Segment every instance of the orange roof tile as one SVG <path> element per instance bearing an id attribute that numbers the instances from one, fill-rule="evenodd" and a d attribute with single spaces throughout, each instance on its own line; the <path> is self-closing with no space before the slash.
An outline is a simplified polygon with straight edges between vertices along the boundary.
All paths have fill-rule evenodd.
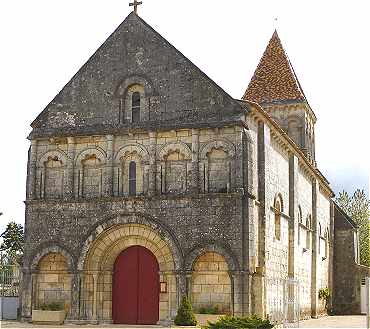
<path id="1" fill-rule="evenodd" d="M 275 30 L 254 74 L 242 99 L 254 101 L 260 104 L 283 101 L 302 101 L 306 102 L 306 98 L 295 73 L 293 68 L 285 51 L 276 30 Z"/>

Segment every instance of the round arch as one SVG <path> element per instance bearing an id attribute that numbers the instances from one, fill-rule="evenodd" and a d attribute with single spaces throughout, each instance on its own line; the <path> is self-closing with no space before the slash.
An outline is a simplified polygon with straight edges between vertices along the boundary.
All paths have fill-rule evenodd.
<path id="1" fill-rule="evenodd" d="M 135 143 L 131 144 L 129 144 L 124 146 L 118 150 L 114 158 L 116 162 L 119 162 L 119 159 L 127 154 L 129 154 L 135 152 L 141 157 L 143 162 L 149 162 L 149 153 L 147 149 L 142 145 Z"/>
<path id="2" fill-rule="evenodd" d="M 282 195 L 281 193 L 277 193 L 274 199 L 274 203 L 273 206 L 274 208 L 282 213 L 283 213 L 285 208 L 284 209 L 284 204 Z M 279 203 L 280 205 L 280 209 L 277 209 L 277 204 Z"/>
<path id="3" fill-rule="evenodd" d="M 217 140 L 209 143 L 204 146 L 201 151 L 200 155 L 200 159 L 206 160 L 205 159 L 207 158 L 207 154 L 211 152 L 213 148 L 214 149 L 221 149 L 227 152 L 227 153 L 230 158 L 234 158 L 235 154 L 235 148 L 234 144 L 226 140 Z"/>
<path id="4" fill-rule="evenodd" d="M 154 94 L 154 90 L 152 82 L 150 81 L 145 77 L 138 75 L 131 75 L 126 77 L 119 83 L 119 84 L 115 92 L 115 96 L 119 98 L 125 97 L 125 95 L 129 87 L 133 85 L 141 85 L 144 89 L 145 94 L 146 96 L 150 96 Z"/>
<path id="5" fill-rule="evenodd" d="M 225 247 L 213 243 L 209 243 L 195 248 L 186 255 L 184 263 L 184 269 L 187 271 L 192 271 L 194 264 L 199 257 L 204 254 L 208 252 L 212 252 L 217 253 L 224 257 L 225 260 L 228 265 L 229 271 L 237 271 L 240 269 L 239 264 L 235 256 L 232 251 Z"/>
<path id="6" fill-rule="evenodd" d="M 61 161 L 63 166 L 65 166 L 67 163 L 67 158 L 68 160 L 67 154 L 60 150 L 51 150 L 53 151 L 48 151 L 44 153 L 41 157 L 38 162 L 38 167 L 43 167 L 44 163 L 48 161 L 50 159 Z"/>
<path id="7" fill-rule="evenodd" d="M 102 148 L 98 147 L 94 147 L 92 148 L 88 148 L 83 150 L 76 156 L 75 163 L 76 166 L 80 166 L 83 160 L 87 158 L 92 155 L 95 155 L 101 162 L 101 164 L 105 164 L 106 160 L 106 153 Z"/>
<path id="8" fill-rule="evenodd" d="M 30 259 L 30 264 L 29 262 L 28 267 L 32 270 L 36 270 L 39 263 L 42 258 L 47 255 L 51 253 L 58 253 L 64 256 L 67 261 L 68 269 L 70 272 L 74 271 L 75 267 L 75 261 L 72 255 L 68 250 L 68 249 L 59 245 L 54 242 L 48 242 L 46 245 L 44 244 L 38 248 Z"/>
<path id="9" fill-rule="evenodd" d="M 184 155 L 186 160 L 191 160 L 192 156 L 191 150 L 190 150 L 189 146 L 182 142 L 177 142 L 175 143 L 170 143 L 163 146 L 158 153 L 158 158 L 160 161 L 164 161 L 166 156 L 167 155 L 171 152 L 178 152 Z"/>
<path id="10" fill-rule="evenodd" d="M 136 225 L 138 230 L 141 225 L 142 234 L 146 234 L 156 236 L 158 240 L 162 240 L 163 244 L 167 245 L 173 257 L 174 267 L 176 270 L 180 269 L 183 257 L 180 251 L 179 244 L 177 240 L 167 227 L 154 218 L 150 216 L 138 213 L 123 213 L 109 217 L 96 224 L 92 230 L 88 234 L 83 243 L 77 265 L 78 270 L 84 270 L 86 262 L 91 250 L 98 239 L 102 238 L 104 234 L 108 232 L 114 236 L 114 232 L 117 228 L 121 234 L 127 234 L 130 230 L 130 225 Z M 136 242 L 141 243 L 144 242 L 139 239 L 140 235 L 136 234 Z M 116 239 L 117 243 L 121 244 L 120 247 L 124 247 L 125 242 L 121 242 Z M 144 227 L 148 227 L 145 231 Z"/>

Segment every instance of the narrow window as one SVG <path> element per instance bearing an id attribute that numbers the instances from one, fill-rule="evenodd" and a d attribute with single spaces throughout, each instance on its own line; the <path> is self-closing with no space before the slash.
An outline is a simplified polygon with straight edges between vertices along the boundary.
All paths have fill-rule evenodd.
<path id="1" fill-rule="evenodd" d="M 321 251 L 321 247 L 322 231 L 321 224 L 319 222 L 319 232 L 318 245 L 319 255 L 323 253 Z"/>
<path id="2" fill-rule="evenodd" d="M 298 245 L 302 244 L 301 243 L 301 234 L 302 218 L 302 213 L 300 205 L 298 208 Z"/>
<path id="3" fill-rule="evenodd" d="M 139 92 L 134 92 L 132 95 L 132 122 L 135 123 L 140 121 L 140 115 L 141 97 Z"/>
<path id="4" fill-rule="evenodd" d="M 281 236 L 281 206 L 279 201 L 276 201 L 275 208 L 275 236 L 276 240 L 280 240 Z"/>
<path id="5" fill-rule="evenodd" d="M 311 245 L 311 216 L 309 215 L 306 222 L 306 249 L 310 249 Z"/>
<path id="6" fill-rule="evenodd" d="M 129 165 L 129 195 L 132 196 L 136 195 L 136 162 L 132 161 L 131 161 Z"/>

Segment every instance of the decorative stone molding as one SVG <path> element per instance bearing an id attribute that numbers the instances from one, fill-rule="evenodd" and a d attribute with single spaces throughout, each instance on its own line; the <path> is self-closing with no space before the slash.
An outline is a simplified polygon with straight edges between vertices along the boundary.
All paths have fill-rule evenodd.
<path id="1" fill-rule="evenodd" d="M 116 97 L 125 97 L 125 94 L 130 86 L 133 85 L 137 84 L 143 86 L 145 93 L 146 96 L 150 96 L 153 95 L 154 91 L 153 85 L 151 81 L 146 77 L 137 75 L 132 75 L 123 79 L 118 86 L 115 93 Z"/>
<path id="2" fill-rule="evenodd" d="M 177 240 L 173 233 L 166 226 L 150 215 L 137 213 L 123 213 L 103 219 L 95 225 L 85 239 L 81 249 L 81 252 L 77 263 L 77 267 L 79 270 L 83 270 L 90 249 L 100 234 L 114 226 L 128 224 L 141 224 L 147 226 L 159 236 L 167 244 L 172 253 L 175 269 L 179 269 L 181 267 L 182 259 L 182 254 Z"/>
<path id="3" fill-rule="evenodd" d="M 185 256 L 184 267 L 185 271 L 193 271 L 193 267 L 198 257 L 208 252 L 214 252 L 219 254 L 223 256 L 228 265 L 229 271 L 239 271 L 240 268 L 238 260 L 230 249 L 224 246 L 222 246 L 216 243 L 211 243 L 207 244 L 198 246 L 193 249 Z"/>
<path id="4" fill-rule="evenodd" d="M 62 163 L 63 167 L 67 165 L 67 161 L 68 157 L 67 154 L 60 150 L 55 150 L 51 151 L 48 151 L 42 155 L 38 162 L 38 166 L 39 168 L 44 167 L 45 162 L 46 162 L 50 159 L 63 162 Z"/>
<path id="5" fill-rule="evenodd" d="M 178 152 L 184 155 L 184 160 L 191 160 L 192 158 L 192 152 L 190 148 L 184 143 L 180 142 L 175 142 L 177 143 L 172 143 L 166 144 L 157 152 L 158 160 L 163 161 L 165 161 L 168 154 L 172 152 Z"/>
<path id="6" fill-rule="evenodd" d="M 100 161 L 102 165 L 105 164 L 107 156 L 105 151 L 101 148 L 100 147 L 96 147 L 94 148 L 89 148 L 82 151 L 76 156 L 75 164 L 76 166 L 77 167 L 82 165 L 83 160 L 88 159 L 90 156 L 95 155 Z"/>
<path id="7" fill-rule="evenodd" d="M 141 158 L 144 163 L 149 163 L 149 153 L 147 149 L 142 145 L 138 144 L 134 143 L 136 144 L 129 144 L 124 146 L 117 151 L 114 157 L 115 164 L 119 164 L 121 158 L 126 156 L 129 154 L 133 153 L 137 153 Z"/>
<path id="8" fill-rule="evenodd" d="M 200 158 L 200 159 L 205 160 L 207 159 L 207 154 L 211 152 L 213 148 L 214 149 L 222 149 L 227 153 L 230 158 L 234 158 L 235 154 L 235 146 L 231 142 L 224 140 L 217 140 L 209 143 L 204 146 L 201 151 Z"/>
<path id="9" fill-rule="evenodd" d="M 51 241 L 47 243 L 48 246 L 43 245 L 36 249 L 36 250 L 32 257 L 28 258 L 30 259 L 30 263 L 25 266 L 26 270 L 28 268 L 32 270 L 32 271 L 36 270 L 40 260 L 45 256 L 51 253 L 58 253 L 63 255 L 67 261 L 68 267 L 68 271 L 73 272 L 75 268 L 75 263 L 74 259 L 72 255 L 68 250 L 67 248 L 61 246 L 57 243 L 53 241 Z"/>

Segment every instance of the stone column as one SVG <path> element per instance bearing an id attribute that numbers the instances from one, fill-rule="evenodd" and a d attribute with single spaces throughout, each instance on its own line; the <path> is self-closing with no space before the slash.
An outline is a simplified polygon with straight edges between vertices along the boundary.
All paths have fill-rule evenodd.
<path id="1" fill-rule="evenodd" d="M 37 158 L 37 140 L 31 140 L 31 145 L 29 149 L 28 162 L 28 167 L 27 188 L 27 199 L 31 200 L 37 198 L 36 195 L 37 195 L 36 190 L 36 180 Z"/>
<path id="2" fill-rule="evenodd" d="M 183 297 L 187 295 L 187 287 L 186 277 L 186 273 L 180 272 L 182 273 L 177 273 L 176 278 L 177 285 L 176 283 L 177 289 L 177 309 L 180 305 L 181 301 Z"/>
<path id="3" fill-rule="evenodd" d="M 192 162 L 191 169 L 192 173 L 191 180 L 191 193 L 196 194 L 200 193 L 199 192 L 199 129 L 192 129 Z"/>
<path id="4" fill-rule="evenodd" d="M 266 145 L 270 144 L 270 131 L 263 121 L 258 121 L 257 142 L 257 175 L 258 179 L 257 184 L 258 202 L 257 200 L 258 210 L 258 254 L 256 271 L 253 277 L 253 300 L 252 304 L 256 309 L 255 313 L 263 317 L 265 316 L 266 304 L 267 299 L 265 285 L 265 274 L 266 252 L 266 242 L 265 238 L 266 232 L 266 214 L 268 211 L 268 205 L 266 205 Z"/>
<path id="5" fill-rule="evenodd" d="M 289 223 L 289 236 L 288 259 L 288 277 L 293 278 L 295 277 L 295 263 L 297 247 L 298 247 L 297 243 L 296 233 L 298 229 L 298 220 L 296 215 L 298 211 L 298 158 L 294 154 L 290 154 L 289 159 L 289 214 L 290 218 Z"/>
<path id="6" fill-rule="evenodd" d="M 98 318 L 97 310 L 98 304 L 98 299 L 97 301 L 98 293 L 98 273 L 95 273 L 91 276 L 93 276 L 93 307 L 92 314 L 93 320 L 97 322 Z"/>
<path id="7" fill-rule="evenodd" d="M 28 270 L 23 270 L 22 279 L 22 288 L 20 292 L 21 294 L 21 304 L 20 306 L 22 314 L 21 315 L 23 321 L 27 321 L 31 319 L 32 313 L 32 301 L 33 289 L 32 275 L 30 271 Z"/>
<path id="8" fill-rule="evenodd" d="M 104 172 L 103 189 L 104 193 L 102 194 L 106 197 L 112 196 L 113 194 L 113 160 L 114 153 L 113 155 L 114 149 L 114 136 L 112 135 L 106 135 L 107 145 L 107 159 L 105 168 Z"/>
<path id="9" fill-rule="evenodd" d="M 168 297 L 168 304 L 169 316 L 168 320 L 171 320 L 176 313 L 177 311 L 176 294 L 176 290 L 173 288 L 177 289 L 176 284 L 176 276 L 171 272 L 166 275 L 167 279 Z"/>
<path id="10" fill-rule="evenodd" d="M 191 300 L 192 302 L 192 273 L 186 273 L 186 294 L 190 302 Z"/>
<path id="11" fill-rule="evenodd" d="M 155 132 L 149 132 L 149 136 L 150 140 L 149 145 L 149 181 L 148 196 L 152 196 L 156 194 L 156 141 L 157 133 Z"/>
<path id="12" fill-rule="evenodd" d="M 232 168 L 234 167 L 234 171 L 233 171 L 231 176 L 235 178 L 232 181 L 231 190 L 239 191 L 243 191 L 244 186 L 243 175 L 244 177 L 243 171 L 244 167 L 243 163 L 244 159 L 243 136 L 244 132 L 242 127 L 237 127 L 235 128 L 236 132 L 236 142 L 235 140 L 236 150 L 234 162 L 234 166 L 232 166 Z"/>
<path id="13" fill-rule="evenodd" d="M 232 287 L 232 296 L 231 294 L 232 302 L 232 311 L 235 317 L 236 316 L 243 316 L 244 314 L 245 302 L 244 298 L 244 294 L 245 286 L 243 281 L 244 277 L 244 273 L 240 272 L 235 272 L 233 273 L 229 273 L 231 281 Z"/>
<path id="14" fill-rule="evenodd" d="M 318 181 L 315 178 L 312 182 L 312 255 L 311 278 L 311 316 L 317 319 L 318 313 L 318 287 L 317 283 L 318 255 L 318 228 L 317 209 L 318 205 L 319 185 Z"/>
<path id="15" fill-rule="evenodd" d="M 65 198 L 69 199 L 73 199 L 74 195 L 74 172 L 75 150 L 75 138 L 73 137 L 68 137 L 67 140 L 67 154 L 68 156 L 67 160 L 66 179 L 64 191 L 64 194 Z"/>
<path id="16" fill-rule="evenodd" d="M 75 272 L 70 275 L 72 275 L 71 286 L 71 306 L 70 319 L 73 320 L 79 320 L 80 300 L 80 292 L 81 278 L 80 273 L 76 272 Z"/>

